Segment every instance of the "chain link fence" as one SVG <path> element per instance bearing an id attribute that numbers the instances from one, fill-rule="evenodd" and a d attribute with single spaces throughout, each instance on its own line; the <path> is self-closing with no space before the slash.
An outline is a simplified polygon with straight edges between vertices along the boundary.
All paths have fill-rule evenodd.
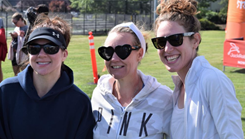
<path id="1" fill-rule="evenodd" d="M 102 35 L 107 33 L 111 28 L 120 23 L 125 22 L 133 22 L 139 26 L 144 28 L 146 30 L 151 30 L 153 22 L 153 18 L 151 14 L 147 15 L 148 14 L 140 15 L 142 14 L 136 15 L 137 14 L 132 15 L 126 14 L 83 14 L 76 16 L 78 17 L 73 17 L 72 14 L 68 13 L 50 13 L 49 16 L 51 17 L 60 16 L 70 24 L 72 28 L 72 34 L 77 35 L 83 35 L 88 34 L 89 31 L 92 31 L 94 35 L 95 34 Z M 8 33 L 13 31 L 15 26 L 12 22 L 12 15 L 15 13 L 9 12 L 1 12 L 0 14 L 0 18 L 4 19 L 3 20 L 7 36 L 9 34 Z M 26 21 L 28 19 L 24 16 Z"/>
<path id="2" fill-rule="evenodd" d="M 131 2 L 127 0 L 121 1 L 109 0 L 105 3 L 97 0 L 94 9 L 99 10 L 100 8 L 100 12 L 98 11 L 93 12 L 89 11 L 86 6 L 83 13 L 75 12 L 70 9 L 64 8 L 59 12 L 53 12 L 51 9 L 50 4 L 47 0 L 39 1 L 41 0 L 36 1 L 18 0 L 11 0 L 16 3 L 11 8 L 18 12 L 22 13 L 28 24 L 27 18 L 25 15 L 25 10 L 31 6 L 35 7 L 39 4 L 45 4 L 49 7 L 50 11 L 49 15 L 50 17 L 59 16 L 68 22 L 69 22 L 72 28 L 72 34 L 77 35 L 87 35 L 90 30 L 95 34 L 102 35 L 107 34 L 110 29 L 116 25 L 123 22 L 133 22 L 139 26 L 144 28 L 146 30 L 151 30 L 154 19 L 154 13 L 153 0 L 135 2 Z M 6 8 L 1 7 L 0 18 L 3 18 L 6 34 L 9 38 L 9 32 L 13 31 L 15 26 L 12 24 L 11 19 L 12 15 L 16 12 L 5 10 Z M 63 7 L 67 7 L 70 3 L 64 0 Z M 117 2 L 123 2 L 123 5 L 121 5 Z"/>

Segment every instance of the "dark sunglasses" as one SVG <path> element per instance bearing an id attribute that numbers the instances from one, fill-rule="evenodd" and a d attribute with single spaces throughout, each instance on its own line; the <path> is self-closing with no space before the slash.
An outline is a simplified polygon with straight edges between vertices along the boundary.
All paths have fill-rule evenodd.
<path id="1" fill-rule="evenodd" d="M 16 22 L 12 22 L 12 24 L 16 25 L 18 22 L 17 20 Z"/>
<path id="2" fill-rule="evenodd" d="M 124 44 L 124 45 L 121 46 L 121 45 L 116 46 L 115 49 L 111 46 L 106 47 L 104 46 L 99 47 L 98 50 L 99 55 L 105 60 L 107 61 L 111 60 L 112 56 L 113 56 L 114 52 L 118 55 L 117 56 L 123 60 L 127 58 L 130 54 L 132 50 L 137 50 L 141 48 L 142 47 L 136 46 L 132 47 L 132 46 L 128 44 Z"/>
<path id="3" fill-rule="evenodd" d="M 188 33 L 183 33 L 175 34 L 168 36 L 159 37 L 153 38 L 151 39 L 153 44 L 156 49 L 164 49 L 167 41 L 172 45 L 172 46 L 177 47 L 183 44 L 183 37 L 187 37 L 191 36 L 195 34 L 195 32 L 186 32 Z"/>
<path id="4" fill-rule="evenodd" d="M 46 44 L 42 45 L 38 44 L 29 44 L 27 47 L 28 54 L 29 53 L 32 55 L 36 55 L 40 53 L 41 49 L 43 49 L 46 54 L 56 54 L 59 50 L 60 48 L 64 50 L 66 48 L 63 46 L 59 46 L 52 44 Z"/>

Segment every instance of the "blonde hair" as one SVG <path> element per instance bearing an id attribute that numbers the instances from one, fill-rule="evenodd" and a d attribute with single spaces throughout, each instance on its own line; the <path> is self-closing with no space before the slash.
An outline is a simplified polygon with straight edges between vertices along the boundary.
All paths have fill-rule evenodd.
<path id="1" fill-rule="evenodd" d="M 118 33 L 127 33 L 132 34 L 134 38 L 133 40 L 135 40 L 135 41 L 131 43 L 135 46 L 140 46 L 141 48 L 141 44 L 139 39 L 136 34 L 135 34 L 133 30 L 132 30 L 128 27 L 118 26 L 120 27 L 115 26 L 117 27 L 112 28 L 108 34 L 115 32 Z M 143 36 L 145 40 L 147 40 L 151 37 L 150 36 L 149 32 L 145 31 L 143 26 L 139 27 L 137 28 L 139 28 L 141 33 Z M 145 52 L 147 52 L 148 46 L 146 42 L 146 47 Z"/>

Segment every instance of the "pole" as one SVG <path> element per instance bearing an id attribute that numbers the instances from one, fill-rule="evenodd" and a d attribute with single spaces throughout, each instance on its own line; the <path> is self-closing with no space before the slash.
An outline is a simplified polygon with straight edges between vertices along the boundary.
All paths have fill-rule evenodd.
<path id="1" fill-rule="evenodd" d="M 154 8 L 153 7 L 154 11 L 154 18 L 153 16 L 154 20 L 155 21 L 157 17 L 156 10 L 156 9 L 158 5 L 159 4 L 157 0 L 153 0 L 153 4 Z M 162 1 L 166 2 L 168 0 L 161 0 L 162 3 Z"/>
<path id="2" fill-rule="evenodd" d="M 1 10 L 3 13 L 3 0 L 1 0 Z"/>
<path id="3" fill-rule="evenodd" d="M 90 49 L 91 57 L 92 67 L 93 73 L 94 83 L 97 84 L 98 78 L 97 69 L 96 60 L 95 51 L 94 42 L 94 38 L 91 31 L 89 33 L 89 38 L 88 36 L 89 40 Z"/>
<path id="4" fill-rule="evenodd" d="M 154 0 L 154 4 L 153 2 L 154 6 L 154 18 L 153 16 L 154 19 L 154 23 L 155 21 L 157 16 L 156 13 L 157 1 L 158 0 Z"/>

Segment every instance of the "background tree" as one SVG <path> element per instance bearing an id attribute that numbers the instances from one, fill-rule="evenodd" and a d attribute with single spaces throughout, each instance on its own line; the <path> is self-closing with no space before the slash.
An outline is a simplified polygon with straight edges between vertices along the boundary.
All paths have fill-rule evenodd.
<path id="1" fill-rule="evenodd" d="M 221 0 L 220 5 L 221 3 L 222 9 L 221 7 L 220 13 L 227 14 L 228 8 L 228 0 Z"/>
<path id="2" fill-rule="evenodd" d="M 17 3 L 13 4 L 13 7 L 19 10 L 16 11 L 22 11 L 20 12 L 24 11 L 30 7 L 30 6 L 35 7 L 39 4 L 44 4 L 49 5 L 49 4 L 51 0 L 10 0 L 8 1 L 13 1 Z M 67 1 L 69 0 L 64 0 Z"/>
<path id="3" fill-rule="evenodd" d="M 210 7 L 210 6 L 212 2 L 216 2 L 218 0 L 197 0 L 198 2 L 198 7 L 201 7 L 206 8 Z"/>
<path id="4" fill-rule="evenodd" d="M 82 12 L 82 13 L 87 11 L 87 10 L 92 8 L 88 5 L 90 5 L 95 1 L 93 0 L 70 0 L 71 4 L 70 6 L 75 9 L 81 10 L 79 11 Z"/>
<path id="5" fill-rule="evenodd" d="M 210 8 L 211 2 L 215 2 L 218 0 L 198 0 L 198 11 L 200 11 L 200 13 L 196 16 L 200 19 L 201 19 L 205 17 L 206 15 L 205 14 L 209 11 L 208 8 L 209 6 Z"/>
<path id="6" fill-rule="evenodd" d="M 198 11 L 200 11 L 200 13 L 196 15 L 201 23 L 202 29 L 213 29 L 211 30 L 220 29 L 215 25 L 220 24 L 226 24 L 227 14 L 228 0 L 221 0 L 220 4 L 222 8 L 221 9 L 219 12 L 208 10 L 208 6 L 209 8 L 211 4 L 211 2 L 215 2 L 218 0 L 199 0 Z"/>
<path id="7" fill-rule="evenodd" d="M 121 14 L 125 13 L 126 14 L 138 14 L 147 13 L 151 12 L 151 8 L 150 4 L 152 0 L 70 0 L 71 2 L 71 7 L 73 8 L 77 8 L 82 13 L 106 13 Z"/>
<path id="8" fill-rule="evenodd" d="M 70 7 L 69 3 L 65 2 L 67 1 L 52 0 L 49 4 L 49 10 L 52 12 L 66 12 L 70 11 Z"/>

